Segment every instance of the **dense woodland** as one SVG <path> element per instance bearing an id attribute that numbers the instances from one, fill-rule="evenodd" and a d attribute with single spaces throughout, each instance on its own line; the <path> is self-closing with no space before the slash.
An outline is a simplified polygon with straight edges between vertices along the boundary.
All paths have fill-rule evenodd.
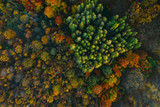
<path id="1" fill-rule="evenodd" d="M 0 107 L 159 107 L 160 105 L 160 19 L 160 2 L 157 0 L 1 0 L 0 3 Z"/>

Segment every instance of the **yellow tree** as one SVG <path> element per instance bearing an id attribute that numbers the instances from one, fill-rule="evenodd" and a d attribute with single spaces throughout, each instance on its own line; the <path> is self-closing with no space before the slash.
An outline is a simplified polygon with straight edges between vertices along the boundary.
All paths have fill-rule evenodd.
<path id="1" fill-rule="evenodd" d="M 160 5 L 158 4 L 158 0 L 142 0 L 141 2 L 137 1 L 134 1 L 131 6 L 130 9 L 129 9 L 127 14 L 129 18 L 130 23 L 133 25 L 145 24 L 146 23 L 151 22 L 153 18 L 155 18 L 159 15 L 160 11 Z"/>

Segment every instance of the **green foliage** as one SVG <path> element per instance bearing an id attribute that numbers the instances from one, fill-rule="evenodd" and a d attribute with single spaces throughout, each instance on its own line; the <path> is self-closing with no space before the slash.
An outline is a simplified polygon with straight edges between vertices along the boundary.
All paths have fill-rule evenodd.
<path id="1" fill-rule="evenodd" d="M 101 68 L 103 75 L 106 76 L 112 74 L 112 67 L 104 65 L 101 67 Z"/>
<path id="2" fill-rule="evenodd" d="M 152 66 L 153 69 L 155 67 L 157 63 L 156 62 L 153 58 L 148 56 L 147 58 L 149 62 Z"/>
<path id="3" fill-rule="evenodd" d="M 93 75 L 88 78 L 88 83 L 89 87 L 93 87 L 94 86 L 100 81 L 100 77 L 97 76 L 97 75 Z"/>
<path id="4" fill-rule="evenodd" d="M 131 28 L 127 23 L 126 25 L 125 21 L 127 17 L 119 18 L 118 14 L 114 16 L 113 17 L 110 21 L 107 21 L 107 18 L 101 14 L 103 10 L 103 8 L 102 4 L 98 4 L 96 0 L 88 0 L 84 3 L 81 3 L 81 4 L 77 6 L 77 10 L 75 16 L 70 16 L 66 19 L 66 23 L 67 23 L 71 31 L 71 36 L 74 41 L 75 44 L 71 44 L 70 49 L 75 52 L 74 53 L 77 58 L 76 63 L 81 67 L 83 72 L 89 72 L 93 71 L 94 68 L 98 68 L 102 66 L 102 64 L 108 63 L 111 59 L 118 57 L 119 55 L 120 54 L 132 49 L 138 48 L 142 45 L 138 42 L 137 38 L 133 37 L 137 34 L 136 32 L 132 32 Z"/>
<path id="5" fill-rule="evenodd" d="M 66 72 L 65 76 L 69 78 L 73 78 L 75 75 L 75 71 L 73 70 L 68 70 L 70 71 Z"/>
<path id="6" fill-rule="evenodd" d="M 92 88 L 91 90 L 88 86 L 88 91 L 87 92 L 88 94 L 92 94 Z"/>

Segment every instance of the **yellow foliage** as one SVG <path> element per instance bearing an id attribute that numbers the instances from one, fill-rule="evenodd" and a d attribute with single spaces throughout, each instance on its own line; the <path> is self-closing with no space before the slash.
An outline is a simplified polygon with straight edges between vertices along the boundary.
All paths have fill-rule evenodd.
<path id="1" fill-rule="evenodd" d="M 53 95 L 56 96 L 60 93 L 60 85 L 54 85 L 53 88 Z"/>
<path id="2" fill-rule="evenodd" d="M 10 73 L 7 77 L 7 79 L 11 80 L 13 76 L 13 72 L 11 75 Z"/>
<path id="3" fill-rule="evenodd" d="M 47 36 L 43 36 L 41 39 L 41 40 L 43 44 L 47 44 L 49 39 L 49 36 L 45 35 Z"/>
<path id="4" fill-rule="evenodd" d="M 109 100 L 112 102 L 116 101 L 118 94 L 118 92 L 117 87 L 115 87 L 110 90 L 109 91 Z"/>
<path id="5" fill-rule="evenodd" d="M 23 15 L 20 17 L 20 21 L 23 23 L 25 23 L 29 21 L 28 17 L 25 16 L 27 15 Z"/>
<path id="6" fill-rule="evenodd" d="M 41 2 L 36 2 L 35 5 L 36 6 L 35 9 L 36 12 L 40 12 L 43 8 L 43 6 Z"/>
<path id="7" fill-rule="evenodd" d="M 34 53 L 31 54 L 31 59 L 35 59 L 36 58 L 36 54 Z"/>
<path id="8" fill-rule="evenodd" d="M 135 17 L 139 15 L 141 9 L 140 4 L 140 2 L 134 2 L 131 7 L 133 9 L 129 10 L 130 16 L 128 17 Z"/>
<path id="9" fill-rule="evenodd" d="M 3 48 L 0 44 L 0 49 L 2 49 Z"/>
<path id="10" fill-rule="evenodd" d="M 56 106 L 59 107 L 66 107 L 62 104 L 60 103 Z"/>
<path id="11" fill-rule="evenodd" d="M 6 40 L 7 39 L 11 39 L 15 38 L 16 34 L 16 32 L 11 29 L 8 29 L 8 30 L 3 33 L 3 34 Z"/>
<path id="12" fill-rule="evenodd" d="M 22 3 L 25 7 L 26 1 L 26 0 L 21 0 Z"/>
<path id="13" fill-rule="evenodd" d="M 157 5 L 157 0 L 143 0 L 140 2 L 137 1 L 133 2 L 133 3 L 130 8 L 128 12 L 129 17 L 131 24 L 144 24 L 152 21 L 152 19 L 157 17 L 159 15 L 160 11 L 160 6 L 158 3 Z"/>
<path id="14" fill-rule="evenodd" d="M 3 55 L 7 54 L 8 51 L 7 50 L 3 50 L 2 53 Z"/>
<path id="15" fill-rule="evenodd" d="M 14 10 L 13 14 L 15 15 L 19 14 L 19 11 L 18 10 Z"/>
<path id="16" fill-rule="evenodd" d="M 61 0 L 45 0 L 45 2 L 47 6 L 45 9 L 44 14 L 49 18 L 55 17 L 57 14 L 61 12 L 62 9 L 64 13 L 67 14 L 67 6 L 65 2 L 61 2 Z"/>
<path id="17" fill-rule="evenodd" d="M 58 4 L 58 0 L 45 0 L 46 5 L 50 5 L 54 6 L 54 5 Z"/>
<path id="18" fill-rule="evenodd" d="M 79 84 L 78 79 L 76 78 L 72 78 L 74 79 L 70 79 L 72 80 L 70 81 L 72 86 L 72 88 L 77 88 Z"/>
<path id="19" fill-rule="evenodd" d="M 142 0 L 142 2 L 141 3 L 143 7 L 148 7 L 154 4 L 156 4 L 157 0 Z"/>
<path id="20" fill-rule="evenodd" d="M 22 100 L 20 99 L 15 99 L 16 104 L 21 104 L 22 102 Z"/>
<path id="21" fill-rule="evenodd" d="M 5 100 L 5 96 L 4 95 L 0 95 L 0 103 L 4 101 Z"/>
<path id="22" fill-rule="evenodd" d="M 49 61 L 50 57 L 48 52 L 42 52 L 41 57 L 42 60 L 46 62 L 47 61 Z"/>
<path id="23" fill-rule="evenodd" d="M 145 87 L 144 86 L 143 91 L 147 91 L 144 93 L 146 93 L 148 98 L 152 98 L 154 100 L 160 101 L 159 96 L 160 98 L 159 94 L 160 96 L 160 93 L 158 89 L 155 85 L 156 84 L 151 84 L 150 82 L 148 83 L 147 83 Z"/>
<path id="24" fill-rule="evenodd" d="M 22 63 L 23 66 L 27 68 L 30 67 L 32 67 L 34 62 L 31 58 L 26 58 L 28 59 L 24 59 L 24 61 Z"/>
<path id="25" fill-rule="evenodd" d="M 50 33 L 51 31 L 51 27 L 50 29 L 49 27 L 45 29 L 45 33 L 46 35 Z"/>
<path id="26" fill-rule="evenodd" d="M 0 56 L 0 61 L 7 62 L 9 61 L 9 56 L 6 54 Z"/>
<path id="27" fill-rule="evenodd" d="M 69 83 L 66 84 L 67 89 L 65 90 L 71 90 L 72 89 L 72 85 Z"/>
<path id="28" fill-rule="evenodd" d="M 72 14 L 75 15 L 76 11 L 77 5 L 72 5 Z"/>
<path id="29" fill-rule="evenodd" d="M 84 83 L 83 79 L 81 77 L 79 80 L 79 84 L 82 86 Z"/>
<path id="30" fill-rule="evenodd" d="M 9 3 L 7 3 L 6 6 L 9 7 L 12 5 Z"/>
<path id="31" fill-rule="evenodd" d="M 30 101 L 30 104 L 33 104 L 34 102 L 34 100 L 32 98 Z"/>
<path id="32" fill-rule="evenodd" d="M 85 100 L 86 99 L 88 98 L 88 95 L 86 94 L 82 96 Z"/>
<path id="33" fill-rule="evenodd" d="M 53 96 L 49 96 L 47 99 L 47 101 L 48 103 L 52 103 L 53 101 Z"/>
<path id="34" fill-rule="evenodd" d="M 27 57 L 28 55 L 28 53 L 24 53 L 24 56 Z"/>
<path id="35" fill-rule="evenodd" d="M 39 60 L 38 61 L 37 67 L 41 67 L 41 62 L 43 61 Z"/>
<path id="36" fill-rule="evenodd" d="M 49 82 L 44 82 L 45 84 L 45 89 L 48 89 L 49 87 Z"/>
<path id="37" fill-rule="evenodd" d="M 0 10 L 3 10 L 4 4 L 2 3 L 0 3 Z"/>
<path id="38" fill-rule="evenodd" d="M 21 47 L 23 46 L 19 45 L 15 48 L 15 52 L 18 53 L 22 53 L 23 48 Z"/>
<path id="39" fill-rule="evenodd" d="M 44 13 L 48 18 L 52 18 L 54 16 L 54 12 L 52 11 L 51 6 L 50 8 L 49 6 L 45 8 Z"/>
<path id="40" fill-rule="evenodd" d="M 106 83 L 111 87 L 115 86 L 113 85 L 116 84 L 117 80 L 118 81 L 116 76 L 113 74 L 109 75 L 108 75 L 106 79 L 103 81 Z"/>
<path id="41" fill-rule="evenodd" d="M 63 1 L 61 5 L 62 5 L 63 12 L 66 14 L 67 14 L 67 4 L 64 2 Z"/>
<path id="42" fill-rule="evenodd" d="M 43 48 L 43 46 L 41 42 L 37 40 L 33 41 L 32 42 L 32 47 L 38 49 L 39 50 Z"/>
<path id="43" fill-rule="evenodd" d="M 85 107 L 90 103 L 90 99 L 88 98 L 83 98 L 82 104 L 85 106 L 83 107 Z"/>

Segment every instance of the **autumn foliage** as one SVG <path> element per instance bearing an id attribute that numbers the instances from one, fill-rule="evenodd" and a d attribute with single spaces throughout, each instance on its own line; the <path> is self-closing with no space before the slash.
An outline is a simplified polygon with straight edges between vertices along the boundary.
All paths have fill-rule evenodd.
<path id="1" fill-rule="evenodd" d="M 103 89 L 102 86 L 97 84 L 98 85 L 95 85 L 93 89 L 93 93 L 98 95 L 99 94 L 101 93 Z"/>
<path id="2" fill-rule="evenodd" d="M 56 16 L 55 21 L 58 26 L 62 25 L 63 22 L 61 16 Z"/>
<path id="3" fill-rule="evenodd" d="M 17 1 L 22 4 L 23 4 L 23 5 L 26 9 L 26 11 L 31 11 L 36 13 L 40 12 L 43 8 L 44 2 L 44 0 L 15 0 Z"/>
<path id="4" fill-rule="evenodd" d="M 135 25 L 144 24 L 152 21 L 152 19 L 157 17 L 159 15 L 160 11 L 160 5 L 158 4 L 158 0 L 142 0 L 140 1 L 134 1 L 131 6 L 128 12 L 128 16 L 130 21 L 132 25 Z"/>
<path id="5" fill-rule="evenodd" d="M 132 68 L 134 67 L 142 69 L 140 70 L 146 73 L 152 72 L 151 71 L 152 66 L 147 58 L 148 54 L 144 51 L 142 50 L 138 50 L 135 52 L 134 53 L 131 49 L 131 51 L 127 52 L 125 57 L 119 59 L 117 64 L 113 65 L 113 66 L 112 68 L 116 76 L 119 77 L 121 76 L 121 72 L 119 72 L 128 67 L 128 68 Z"/>

